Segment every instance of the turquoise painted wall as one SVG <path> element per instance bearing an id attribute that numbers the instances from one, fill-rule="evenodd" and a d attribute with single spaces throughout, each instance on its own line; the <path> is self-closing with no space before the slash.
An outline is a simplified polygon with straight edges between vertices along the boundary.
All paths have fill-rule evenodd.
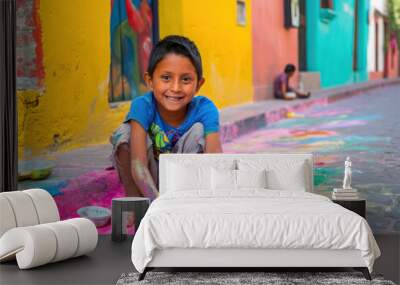
<path id="1" fill-rule="evenodd" d="M 358 56 L 356 68 L 357 70 L 354 72 L 353 81 L 356 82 L 368 81 L 367 61 L 368 51 L 367 52 L 368 44 L 368 29 L 369 25 L 368 21 L 369 9 L 369 0 L 359 0 L 358 5 L 358 28 L 359 26 L 358 33 Z"/>
<path id="2" fill-rule="evenodd" d="M 320 1 L 310 0 L 306 0 L 306 21 L 307 29 L 306 33 L 307 55 L 307 71 L 319 71 L 321 76 L 321 87 L 329 87 L 363 81 L 367 80 L 367 68 L 366 64 L 368 32 L 368 25 L 367 21 L 368 13 L 368 4 L 369 0 L 359 0 L 358 11 L 359 15 L 358 22 L 358 45 L 357 50 L 358 54 L 357 67 L 354 71 L 353 67 L 354 33 L 355 28 L 354 21 L 355 0 L 333 0 L 333 9 L 320 9 Z"/>

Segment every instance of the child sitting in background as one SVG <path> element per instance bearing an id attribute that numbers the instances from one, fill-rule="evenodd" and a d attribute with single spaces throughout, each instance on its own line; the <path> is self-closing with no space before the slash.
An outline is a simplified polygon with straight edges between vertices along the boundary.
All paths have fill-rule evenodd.
<path id="1" fill-rule="evenodd" d="M 274 90 L 274 96 L 276 99 L 280 99 L 291 100 L 297 98 L 307 98 L 310 96 L 310 92 L 303 92 L 294 88 L 290 86 L 289 81 L 289 80 L 294 74 L 296 70 L 296 67 L 292 64 L 288 64 L 285 66 L 284 73 L 279 74 L 276 78 L 275 78 L 273 86 Z"/>
<path id="2" fill-rule="evenodd" d="M 156 44 L 151 53 L 145 79 L 147 86 L 151 91 L 132 100 L 130 109 L 123 124 L 114 132 L 110 139 L 113 146 L 113 159 L 127 196 L 143 196 L 154 200 L 158 195 L 158 159 L 160 153 L 211 153 L 222 152 L 219 133 L 219 116 L 217 108 L 211 100 L 203 96 L 194 97 L 204 83 L 200 53 L 193 42 L 183 36 L 168 36 Z"/>

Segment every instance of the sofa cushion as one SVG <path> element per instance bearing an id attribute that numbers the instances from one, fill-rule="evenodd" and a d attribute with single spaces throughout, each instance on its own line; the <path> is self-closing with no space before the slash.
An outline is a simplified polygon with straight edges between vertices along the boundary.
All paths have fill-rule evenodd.
<path id="1" fill-rule="evenodd" d="M 22 191 L 12 191 L 10 192 L 6 192 L 0 193 L 3 198 L 7 199 L 13 211 L 14 216 L 17 227 L 26 226 L 30 226 L 34 225 L 39 224 L 39 219 L 35 207 L 34 203 L 30 196 Z"/>
<path id="2" fill-rule="evenodd" d="M 52 223 L 35 225 L 26 227 L 19 227 L 8 230 L 0 239 L 0 261 L 7 260 L 15 256 L 20 269 L 27 269 L 43 265 L 51 262 L 55 262 L 69 258 L 79 256 L 87 253 L 95 249 L 98 241 L 98 235 L 96 227 L 90 220 L 82 218 L 76 218 L 68 220 L 60 221 Z"/>
<path id="3" fill-rule="evenodd" d="M 0 224 L 0 237 L 8 230 L 15 227 L 28 226 L 39 224 L 59 221 L 60 218 L 57 206 L 51 195 L 46 191 L 42 189 L 28 189 L 30 190 L 4 192 L 0 193 L 0 217 L 6 217 Z"/>
<path id="4" fill-rule="evenodd" d="M 34 204 L 35 208 L 38 218 L 38 223 L 41 224 L 55 222 L 60 220 L 58 209 L 56 204 L 50 193 L 42 189 L 29 189 L 22 192 L 29 195 Z"/>
<path id="5" fill-rule="evenodd" d="M 5 196 L 0 195 L 0 224 L 0 238 L 4 233 L 13 228 L 17 227 L 15 216 L 11 205 L 7 198 L 3 197 Z"/>

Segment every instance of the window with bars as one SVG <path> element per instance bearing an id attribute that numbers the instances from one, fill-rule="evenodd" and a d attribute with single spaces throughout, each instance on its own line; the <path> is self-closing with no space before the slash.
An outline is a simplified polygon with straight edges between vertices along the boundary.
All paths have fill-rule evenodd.
<path id="1" fill-rule="evenodd" d="M 236 2 L 237 6 L 237 24 L 241 26 L 245 26 L 246 24 L 246 10 L 245 1 L 241 0 L 237 0 Z"/>

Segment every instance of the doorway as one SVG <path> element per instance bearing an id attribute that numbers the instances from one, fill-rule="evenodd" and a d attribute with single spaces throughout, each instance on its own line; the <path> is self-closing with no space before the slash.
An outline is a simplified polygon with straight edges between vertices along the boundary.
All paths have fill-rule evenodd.
<path id="1" fill-rule="evenodd" d="M 298 56 L 298 61 L 299 71 L 306 71 L 307 69 L 306 47 L 306 0 L 300 0 L 299 3 L 300 19 L 299 23 L 298 38 L 298 51 L 299 49 Z"/>

